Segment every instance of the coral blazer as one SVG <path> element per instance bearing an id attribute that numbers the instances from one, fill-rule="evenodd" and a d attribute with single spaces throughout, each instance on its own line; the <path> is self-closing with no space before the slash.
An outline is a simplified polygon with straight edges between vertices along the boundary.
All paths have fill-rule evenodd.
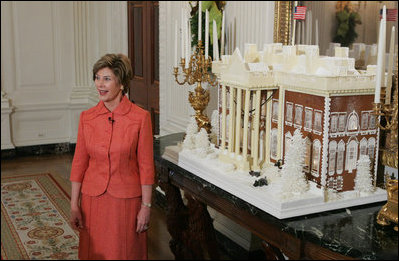
<path id="1" fill-rule="evenodd" d="M 129 198 L 141 196 L 141 185 L 152 185 L 154 181 L 153 139 L 150 115 L 148 111 L 142 109 L 129 101 L 127 97 L 123 96 L 122 100 L 118 106 L 111 112 L 107 109 L 102 100 L 95 106 L 81 113 L 80 117 L 76 147 L 71 170 L 70 180 L 76 182 L 82 183 L 81 192 L 90 196 L 97 196 L 103 194 L 106 190 L 113 196 L 119 198 Z"/>

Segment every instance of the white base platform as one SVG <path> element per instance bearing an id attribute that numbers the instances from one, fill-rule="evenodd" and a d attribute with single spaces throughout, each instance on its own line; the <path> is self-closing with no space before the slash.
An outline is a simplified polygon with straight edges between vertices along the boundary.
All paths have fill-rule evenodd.
<path id="1" fill-rule="evenodd" d="M 387 200 L 387 191 L 377 187 L 373 193 L 361 193 L 354 191 L 340 192 L 338 198 L 324 202 L 324 193 L 322 189 L 316 187 L 315 183 L 310 182 L 310 190 L 300 196 L 284 200 L 280 199 L 277 195 L 276 186 L 271 186 L 253 187 L 254 181 L 262 177 L 251 177 L 248 172 L 238 171 L 225 171 L 230 168 L 214 157 L 200 158 L 190 151 L 183 150 L 178 146 L 167 146 L 162 157 L 170 161 L 203 179 L 241 199 L 262 210 L 280 219 L 327 211 L 337 209 L 378 202 Z M 215 149 L 217 154 L 219 150 Z"/>

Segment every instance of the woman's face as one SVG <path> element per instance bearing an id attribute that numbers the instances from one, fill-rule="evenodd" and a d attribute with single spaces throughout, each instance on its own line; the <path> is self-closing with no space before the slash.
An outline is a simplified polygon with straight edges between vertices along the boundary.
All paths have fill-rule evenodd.
<path id="1" fill-rule="evenodd" d="M 106 67 L 99 70 L 97 72 L 95 76 L 95 85 L 99 94 L 99 98 L 104 102 L 112 102 L 118 98 L 120 98 L 121 90 L 121 85 L 118 81 L 117 77 L 115 76 L 113 72 L 110 68 Z"/>

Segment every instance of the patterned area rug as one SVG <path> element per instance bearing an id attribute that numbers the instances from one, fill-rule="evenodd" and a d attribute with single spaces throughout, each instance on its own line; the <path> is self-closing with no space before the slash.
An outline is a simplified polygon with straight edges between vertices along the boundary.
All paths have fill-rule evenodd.
<path id="1" fill-rule="evenodd" d="M 70 198 L 66 190 L 65 184 L 61 185 L 59 179 L 50 174 L 23 175 L 4 177 L 1 178 L 1 260 L 42 260 L 47 259 L 58 260 L 77 260 L 78 241 L 78 232 L 73 230 L 69 225 L 68 221 L 68 217 L 70 209 Z"/>

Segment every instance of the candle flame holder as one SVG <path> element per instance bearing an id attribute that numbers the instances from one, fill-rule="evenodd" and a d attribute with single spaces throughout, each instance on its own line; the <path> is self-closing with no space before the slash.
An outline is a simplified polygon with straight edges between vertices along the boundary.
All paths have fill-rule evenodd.
<path id="1" fill-rule="evenodd" d="M 189 95 L 188 99 L 191 105 L 195 111 L 195 117 L 198 126 L 198 130 L 205 128 L 208 134 L 211 133 L 211 125 L 209 119 L 203 112 L 208 104 L 210 97 L 209 89 L 205 90 L 202 86 L 203 83 L 207 83 L 213 87 L 217 86 L 217 79 L 214 75 L 210 73 L 210 69 L 212 65 L 212 60 L 210 56 L 206 59 L 205 58 L 204 52 L 201 39 L 199 40 L 195 50 L 195 53 L 190 56 L 190 60 L 186 62 L 188 62 L 188 66 L 185 66 L 185 58 L 181 58 L 180 67 L 183 74 L 183 79 L 181 80 L 178 79 L 179 73 L 179 67 L 174 67 L 174 71 L 175 81 L 180 85 L 188 84 L 190 85 L 197 84 L 197 86 L 193 92 L 189 90 Z"/>

